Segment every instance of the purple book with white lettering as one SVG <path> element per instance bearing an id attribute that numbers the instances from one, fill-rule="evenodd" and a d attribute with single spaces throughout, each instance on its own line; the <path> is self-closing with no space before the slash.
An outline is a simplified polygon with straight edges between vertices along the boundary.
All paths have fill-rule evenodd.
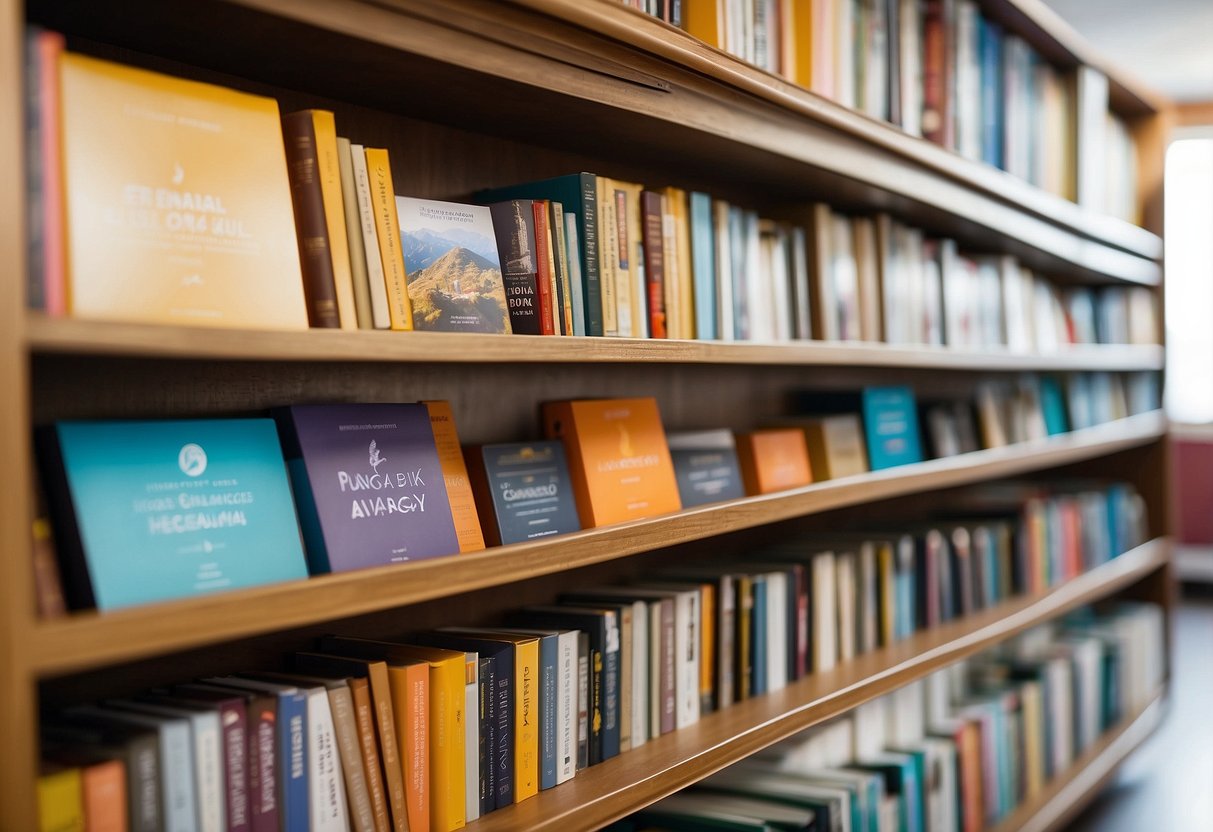
<path id="1" fill-rule="evenodd" d="M 312 574 L 338 572 L 458 553 L 459 546 L 427 408 L 420 404 L 343 404 L 291 406 L 275 412 L 292 482 Z"/>

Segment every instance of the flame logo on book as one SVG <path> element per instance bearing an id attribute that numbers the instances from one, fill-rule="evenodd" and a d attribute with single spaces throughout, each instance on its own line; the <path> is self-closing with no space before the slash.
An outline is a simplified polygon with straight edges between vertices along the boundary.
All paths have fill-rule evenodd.
<path id="1" fill-rule="evenodd" d="M 386 458 L 381 456 L 378 449 L 377 444 L 375 440 L 371 440 L 369 447 L 369 464 L 377 475 L 379 465 L 387 461 Z"/>
<path id="2" fill-rule="evenodd" d="M 619 450 L 622 457 L 627 458 L 636 456 L 632 443 L 629 431 L 623 423 L 616 423 L 620 434 L 620 439 Z"/>
<path id="3" fill-rule="evenodd" d="M 179 162 L 175 162 L 171 181 L 173 185 L 178 186 L 184 182 L 185 174 L 184 168 Z"/>
<path id="4" fill-rule="evenodd" d="M 198 477 L 205 472 L 208 461 L 207 456 L 203 448 L 196 444 L 191 443 L 185 445 L 180 449 L 178 457 L 178 464 L 183 473 L 191 477 Z"/>

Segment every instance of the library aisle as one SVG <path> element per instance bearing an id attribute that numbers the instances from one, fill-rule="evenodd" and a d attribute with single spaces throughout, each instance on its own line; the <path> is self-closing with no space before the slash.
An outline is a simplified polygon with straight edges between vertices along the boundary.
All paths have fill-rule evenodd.
<path id="1" fill-rule="evenodd" d="M 1136 832 L 1140 830 L 1213 830 L 1213 719 L 1209 718 L 1213 683 L 1213 593 L 1206 589 L 1186 596 L 1178 608 L 1175 618 L 1174 674 L 1167 717 L 1157 732 L 1127 761 L 1116 778 L 1082 816 L 1075 820 L 1070 832 Z"/>

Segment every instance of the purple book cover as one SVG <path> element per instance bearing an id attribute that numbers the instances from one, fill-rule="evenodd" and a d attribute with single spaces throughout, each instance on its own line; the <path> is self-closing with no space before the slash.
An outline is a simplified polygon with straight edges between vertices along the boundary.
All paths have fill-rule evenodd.
<path id="1" fill-rule="evenodd" d="M 459 546 L 427 408 L 421 404 L 346 404 L 291 406 L 276 413 L 306 542 L 309 566 L 313 574 L 345 571 L 458 553 Z"/>

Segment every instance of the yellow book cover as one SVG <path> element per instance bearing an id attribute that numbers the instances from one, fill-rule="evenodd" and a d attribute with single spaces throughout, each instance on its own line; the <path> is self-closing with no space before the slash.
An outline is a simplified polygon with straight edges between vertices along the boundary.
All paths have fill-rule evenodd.
<path id="1" fill-rule="evenodd" d="M 365 148 L 365 152 L 373 211 L 388 298 L 389 313 L 392 330 L 413 330 L 413 323 L 411 302 L 408 293 L 396 204 L 388 151 L 380 148 Z"/>
<path id="2" fill-rule="evenodd" d="M 39 816 L 39 832 L 85 832 L 85 819 L 82 797 L 81 772 L 78 768 L 47 767 L 39 777 L 36 785 Z"/>
<path id="3" fill-rule="evenodd" d="M 484 550 L 485 543 L 469 477 L 458 436 L 452 409 L 448 401 L 425 401 L 429 413 L 437 452 L 443 471 L 446 489 L 461 553 Z"/>
<path id="4" fill-rule="evenodd" d="M 671 187 L 666 189 L 665 194 L 670 204 L 674 225 L 674 239 L 677 256 L 677 281 L 678 285 L 676 315 L 678 319 L 678 337 L 682 339 L 693 339 L 697 337 L 695 322 L 693 264 L 691 246 L 691 231 L 689 219 L 689 200 L 686 190 Z"/>
<path id="5" fill-rule="evenodd" d="M 819 481 L 832 479 L 864 473 L 869 470 L 864 437 L 859 414 L 839 414 L 810 420 L 804 427 L 813 479 Z"/>
<path id="6" fill-rule="evenodd" d="M 688 33 L 710 45 L 719 49 L 726 49 L 725 32 L 725 0 L 684 0 L 683 10 L 684 18 L 684 27 Z"/>
<path id="7" fill-rule="evenodd" d="M 603 313 L 604 335 L 615 336 L 620 334 L 619 328 L 618 301 L 616 295 L 616 273 L 618 247 L 614 242 L 617 237 L 614 218 L 615 213 L 614 184 L 609 178 L 598 176 L 596 181 L 598 212 L 597 221 L 601 298 Z"/>
<path id="8" fill-rule="evenodd" d="M 753 608 L 752 579 L 748 576 L 739 576 L 736 586 L 737 600 L 735 606 L 737 618 L 737 632 L 736 649 L 737 661 L 735 677 L 736 700 L 741 701 L 751 697 L 751 635 Z"/>
<path id="9" fill-rule="evenodd" d="M 563 440 L 582 527 L 589 528 L 677 511 L 681 506 L 671 459 L 656 400 L 652 398 L 565 401 L 543 403 L 543 419 L 547 437 Z"/>
<path id="10" fill-rule="evenodd" d="M 791 43 L 791 53 L 790 60 L 786 62 L 784 72 L 791 81 L 807 89 L 814 89 L 814 56 L 813 15 L 810 4 L 790 2 L 790 0 L 782 0 L 781 8 L 787 11 L 789 18 L 784 25 L 785 41 Z"/>
<path id="11" fill-rule="evenodd" d="M 326 224 L 328 231 L 334 279 L 338 300 L 338 310 L 342 329 L 358 329 L 358 324 L 340 172 L 340 161 L 334 115 L 331 111 L 314 109 L 308 111 L 311 115 L 316 143 L 318 171 L 323 199 Z"/>
<path id="12" fill-rule="evenodd" d="M 1031 681 L 1024 684 L 1020 691 L 1024 738 L 1024 788 L 1025 798 L 1030 800 L 1038 795 L 1043 790 L 1045 779 L 1044 756 L 1044 732 L 1042 690 L 1039 682 Z"/>
<path id="13" fill-rule="evenodd" d="M 60 62 L 67 265 L 71 313 L 83 317 L 219 327 L 303 329 L 309 326 L 278 105 L 274 100 L 65 52 Z"/>
<path id="14" fill-rule="evenodd" d="M 880 607 L 881 644 L 887 646 L 892 644 L 896 637 L 896 580 L 893 545 L 886 541 L 878 544 L 877 557 L 880 593 L 879 603 Z"/>

